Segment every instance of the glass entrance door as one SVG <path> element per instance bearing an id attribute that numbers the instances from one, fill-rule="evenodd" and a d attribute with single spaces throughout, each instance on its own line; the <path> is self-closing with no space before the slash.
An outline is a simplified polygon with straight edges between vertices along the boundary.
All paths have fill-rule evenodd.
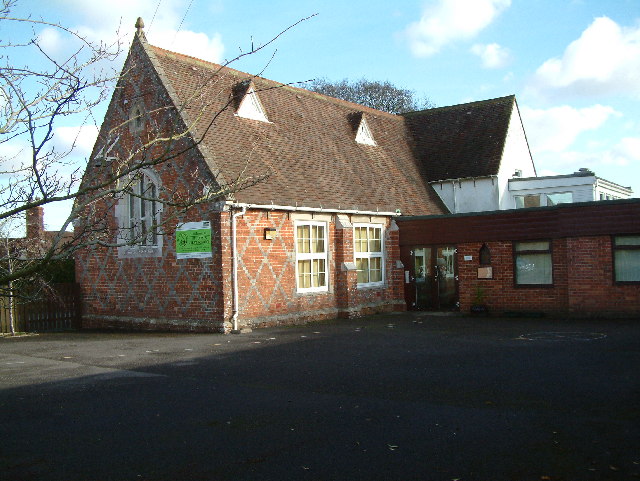
<path id="1" fill-rule="evenodd" d="M 415 305 L 416 309 L 426 309 L 432 307 L 433 274 L 431 257 L 432 251 L 430 248 L 419 248 L 414 251 L 414 278 L 416 294 L 415 299 Z"/>
<path id="2" fill-rule="evenodd" d="M 438 247 L 428 247 L 416 248 L 413 252 L 414 261 L 413 282 L 415 289 L 415 308 L 419 310 L 438 309 L 455 309 L 458 304 L 458 296 L 456 266 L 456 249 L 452 246 L 442 246 Z"/>

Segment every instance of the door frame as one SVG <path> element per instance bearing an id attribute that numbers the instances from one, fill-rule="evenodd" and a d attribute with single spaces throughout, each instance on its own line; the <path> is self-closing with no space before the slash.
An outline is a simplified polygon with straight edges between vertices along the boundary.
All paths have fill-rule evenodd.
<path id="1" fill-rule="evenodd" d="M 404 250 L 404 257 L 408 262 L 408 266 L 405 264 L 405 299 L 408 310 L 455 311 L 459 309 L 459 284 L 458 265 L 457 246 L 453 244 L 437 244 L 433 245 L 421 245 L 411 246 Z M 437 257 L 438 249 L 445 249 L 452 248 L 453 252 L 452 264 L 450 266 L 453 270 L 453 291 L 451 300 L 443 305 L 443 296 L 441 296 L 440 288 L 442 284 L 437 276 L 443 270 L 437 268 L 438 264 Z M 423 249 L 430 251 L 430 269 L 428 269 L 428 275 L 427 288 L 429 292 L 429 301 L 423 305 L 419 305 L 418 284 L 416 281 L 416 252 Z"/>

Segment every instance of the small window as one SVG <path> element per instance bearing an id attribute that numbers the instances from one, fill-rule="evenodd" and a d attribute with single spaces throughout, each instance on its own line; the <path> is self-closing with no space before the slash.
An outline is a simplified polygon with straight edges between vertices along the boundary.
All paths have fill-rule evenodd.
<path id="1" fill-rule="evenodd" d="M 552 259 L 551 246 L 549 241 L 537 241 L 533 242 L 514 242 L 514 270 L 515 284 L 522 286 L 537 286 L 552 285 L 553 281 L 552 272 Z"/>
<path id="2" fill-rule="evenodd" d="M 322 222 L 305 222 L 296 224 L 296 270 L 297 288 L 299 292 L 326 291 L 328 286 L 327 282 L 328 278 L 327 267 L 327 230 L 326 223 Z"/>
<path id="3" fill-rule="evenodd" d="M 145 126 L 145 111 L 143 106 L 141 102 L 136 102 L 131 108 L 129 115 L 129 128 L 130 132 L 134 133 L 138 133 L 144 130 Z"/>
<path id="4" fill-rule="evenodd" d="M 354 239 L 355 261 L 357 272 L 357 280 L 358 286 L 368 286 L 381 285 L 384 279 L 383 276 L 384 271 L 383 252 L 382 225 L 373 224 L 354 224 Z"/>
<path id="5" fill-rule="evenodd" d="M 640 236 L 616 236 L 613 240 L 614 274 L 616 282 L 624 283 L 629 282 L 640 282 Z"/>
<path id="6" fill-rule="evenodd" d="M 534 195 L 515 196 L 515 203 L 517 209 L 522 208 L 537 207 L 541 206 L 539 193 Z"/>
<path id="7" fill-rule="evenodd" d="M 489 247 L 485 244 L 484 243 L 479 251 L 479 261 L 480 265 L 491 265 L 491 253 Z"/>
<path id="8" fill-rule="evenodd" d="M 573 203 L 573 196 L 571 192 L 562 192 L 560 193 L 556 193 L 546 194 L 547 206 L 551 206 L 560 204 L 565 203 Z"/>

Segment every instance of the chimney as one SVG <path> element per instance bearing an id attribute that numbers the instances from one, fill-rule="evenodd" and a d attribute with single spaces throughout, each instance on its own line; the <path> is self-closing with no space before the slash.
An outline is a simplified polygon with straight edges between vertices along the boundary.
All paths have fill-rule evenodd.
<path id="1" fill-rule="evenodd" d="M 37 206 L 39 207 L 34 207 L 26 211 L 26 237 L 29 239 L 39 239 L 43 237 L 44 231 L 44 211 L 43 207 Z"/>

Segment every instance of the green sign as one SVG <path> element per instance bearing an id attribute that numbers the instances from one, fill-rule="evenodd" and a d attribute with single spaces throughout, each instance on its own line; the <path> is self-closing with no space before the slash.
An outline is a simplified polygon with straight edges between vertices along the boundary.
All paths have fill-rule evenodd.
<path id="1" fill-rule="evenodd" d="M 201 258 L 212 257 L 211 246 L 211 229 L 209 220 L 202 222 L 191 222 L 178 225 L 176 231 L 176 259 Z"/>

